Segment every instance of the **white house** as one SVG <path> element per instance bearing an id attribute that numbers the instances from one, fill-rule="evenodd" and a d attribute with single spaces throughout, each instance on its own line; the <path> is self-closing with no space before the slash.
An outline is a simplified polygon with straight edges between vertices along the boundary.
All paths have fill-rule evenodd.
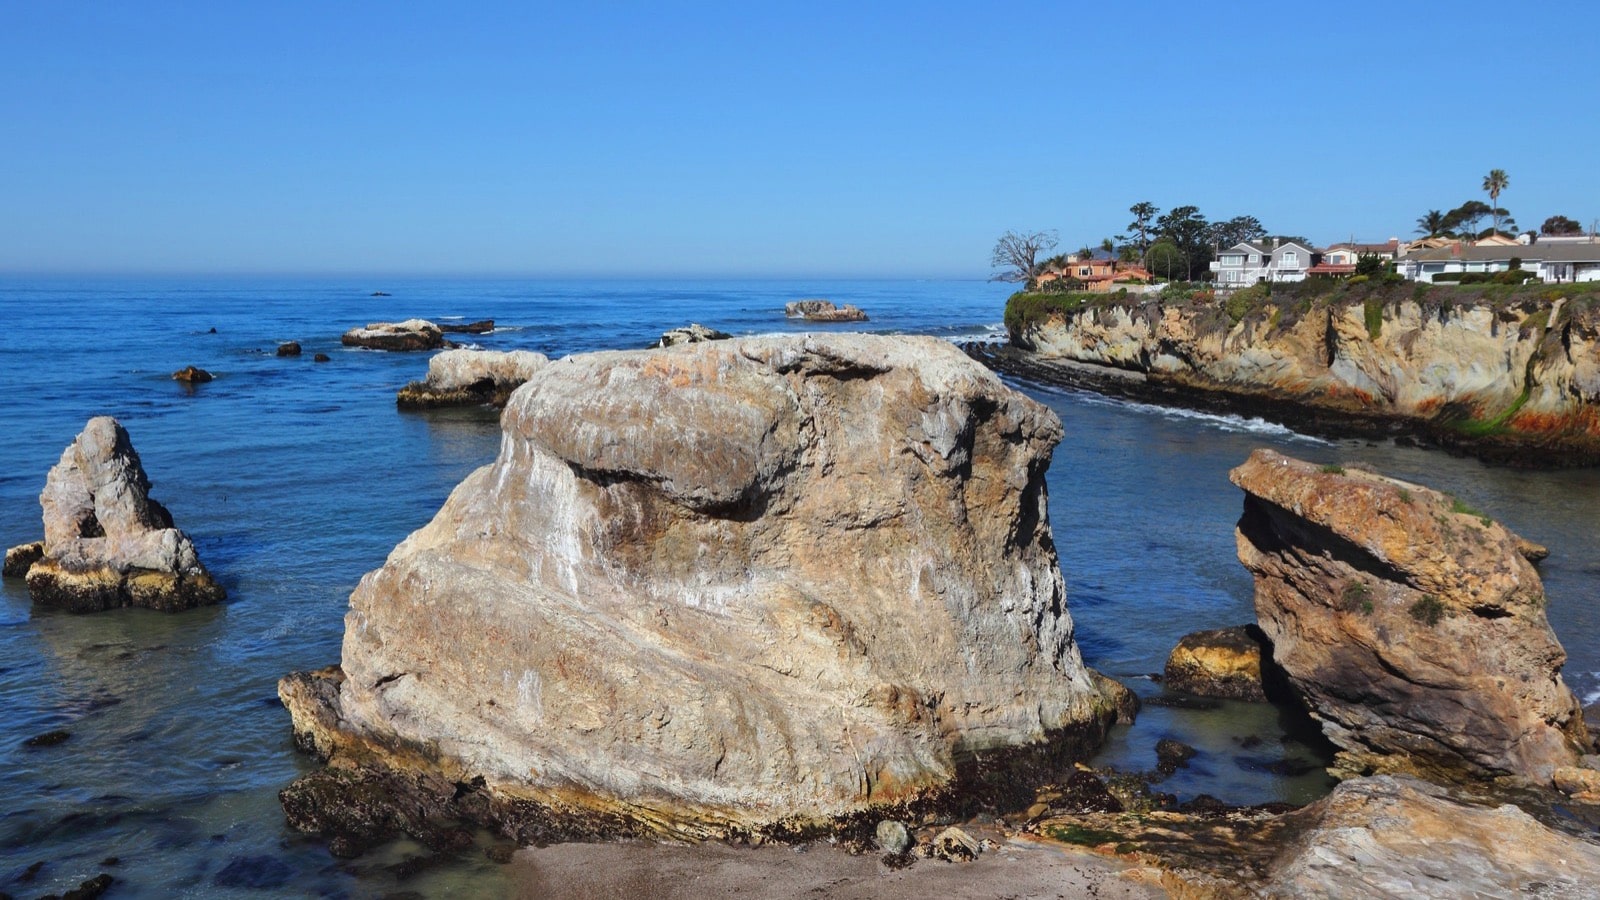
<path id="1" fill-rule="evenodd" d="M 1313 265 L 1313 250 L 1292 241 L 1282 242 L 1275 238 L 1270 242 L 1243 242 L 1219 251 L 1216 260 L 1211 263 L 1210 270 L 1215 273 L 1214 279 L 1219 287 L 1240 287 L 1252 285 L 1262 281 L 1287 282 L 1304 280 L 1308 269 Z"/>
<path id="2" fill-rule="evenodd" d="M 1548 282 L 1600 282 L 1600 243 L 1554 242 L 1547 244 L 1542 240 L 1536 244 L 1507 246 L 1456 243 L 1446 247 L 1415 251 L 1404 256 L 1397 262 L 1397 271 L 1410 280 L 1432 283 L 1437 275 L 1445 273 L 1495 273 L 1509 270 L 1513 259 L 1518 260 L 1520 268 L 1534 272 L 1542 280 Z"/>

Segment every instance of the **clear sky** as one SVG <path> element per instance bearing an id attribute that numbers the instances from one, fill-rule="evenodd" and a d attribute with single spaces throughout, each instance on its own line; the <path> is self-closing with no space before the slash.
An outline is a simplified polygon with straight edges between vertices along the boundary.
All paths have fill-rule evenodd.
<path id="1" fill-rule="evenodd" d="M 1489 168 L 1511 175 L 1501 201 L 1525 228 L 1559 212 L 1587 223 L 1600 215 L 1600 82 L 1594 72 L 1600 5 L 1590 2 L 1099 3 L 660 3 L 0 2 L 0 272 L 219 272 L 633 276 L 755 275 L 985 277 L 992 242 L 1004 229 L 1058 228 L 1065 250 L 1123 231 L 1131 203 L 1194 204 L 1212 219 L 1254 214 L 1273 232 L 1303 234 L 1317 242 L 1409 236 L 1419 215 L 1476 198 Z"/>

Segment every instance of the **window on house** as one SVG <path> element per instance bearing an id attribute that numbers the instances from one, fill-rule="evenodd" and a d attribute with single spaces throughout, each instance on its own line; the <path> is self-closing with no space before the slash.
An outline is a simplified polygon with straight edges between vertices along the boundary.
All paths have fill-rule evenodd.
<path id="1" fill-rule="evenodd" d="M 1085 277 L 1091 275 L 1091 268 L 1087 266 L 1081 266 L 1079 270 L 1078 274 Z"/>
<path id="2" fill-rule="evenodd" d="M 1259 256 L 1256 254 L 1250 254 L 1248 260 L 1250 264 L 1254 265 L 1259 263 Z"/>
<path id="3" fill-rule="evenodd" d="M 1288 268 L 1298 268 L 1299 264 L 1298 252 L 1291 250 L 1283 253 L 1281 259 L 1282 266 Z"/>

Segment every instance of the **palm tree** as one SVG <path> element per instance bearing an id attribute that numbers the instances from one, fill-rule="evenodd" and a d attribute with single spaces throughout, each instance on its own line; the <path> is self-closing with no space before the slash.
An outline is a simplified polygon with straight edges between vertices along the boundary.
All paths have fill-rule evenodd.
<path id="1" fill-rule="evenodd" d="M 1484 177 L 1482 187 L 1490 196 L 1492 211 L 1494 215 L 1494 230 L 1497 235 L 1500 230 L 1500 211 L 1497 206 L 1498 197 L 1503 190 L 1510 185 L 1507 173 L 1501 169 L 1492 169 L 1488 175 Z"/>
<path id="2" fill-rule="evenodd" d="M 1416 222 L 1417 226 L 1416 231 L 1430 238 L 1441 236 L 1446 230 L 1447 217 L 1439 210 L 1430 210 L 1423 216 L 1418 218 Z"/>

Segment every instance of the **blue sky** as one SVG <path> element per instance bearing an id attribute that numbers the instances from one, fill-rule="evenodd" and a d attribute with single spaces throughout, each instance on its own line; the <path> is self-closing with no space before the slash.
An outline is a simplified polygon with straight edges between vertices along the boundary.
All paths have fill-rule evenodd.
<path id="1" fill-rule="evenodd" d="M 1251 213 L 1275 232 L 1303 234 L 1318 242 L 1409 235 L 1419 214 L 1474 199 L 1489 168 L 1507 169 L 1512 183 L 1501 199 L 1525 228 L 1559 212 L 1587 223 L 1600 215 L 1600 91 L 1590 70 L 1600 3 L 1379 3 L 865 4 L 61 3 L 0 1 L 0 272 L 504 274 L 648 277 L 722 275 L 984 277 L 993 240 L 1007 228 L 1055 228 L 1072 248 L 1123 231 L 1131 203 L 1195 204 L 1212 219 Z"/>

